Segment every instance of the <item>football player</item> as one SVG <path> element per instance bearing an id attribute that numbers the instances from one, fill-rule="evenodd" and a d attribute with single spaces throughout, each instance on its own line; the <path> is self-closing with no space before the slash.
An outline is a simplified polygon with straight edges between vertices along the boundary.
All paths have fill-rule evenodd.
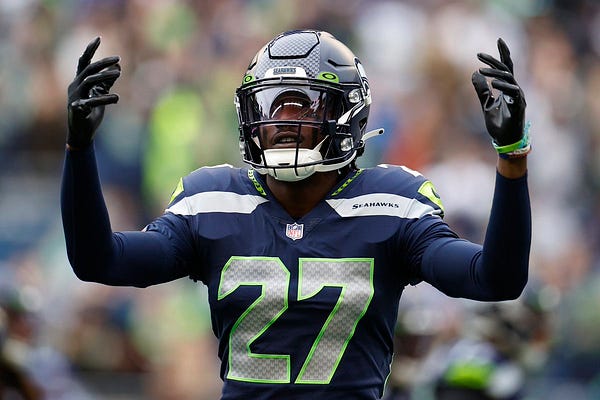
<path id="1" fill-rule="evenodd" d="M 443 205 L 430 181 L 410 168 L 388 165 L 359 169 L 354 162 L 363 152 L 366 140 L 383 132 L 366 130 L 372 94 L 365 70 L 352 51 L 326 31 L 301 30 L 282 33 L 261 48 L 250 63 L 235 94 L 241 155 L 249 168 L 225 166 L 200 168 L 180 180 L 163 215 L 150 222 L 141 232 L 113 232 L 103 198 L 94 153 L 93 139 L 106 107 L 119 99 L 109 91 L 121 73 L 117 55 L 91 62 L 101 39 L 92 40 L 79 60 L 76 77 L 68 89 L 68 128 L 61 203 L 68 258 L 79 279 L 105 284 L 144 287 L 187 277 L 207 285 L 214 333 L 219 341 L 218 355 L 221 361 L 222 399 L 376 399 L 382 396 L 392 360 L 394 328 L 403 287 L 425 281 L 450 296 L 494 302 L 518 297 L 526 284 L 531 234 L 526 158 L 530 148 L 523 93 L 515 80 L 509 51 L 503 40 L 498 41 L 500 59 L 481 53 L 477 57 L 490 67 L 477 70 L 471 77 L 498 157 L 495 193 L 483 246 L 460 239 L 443 220 Z"/>

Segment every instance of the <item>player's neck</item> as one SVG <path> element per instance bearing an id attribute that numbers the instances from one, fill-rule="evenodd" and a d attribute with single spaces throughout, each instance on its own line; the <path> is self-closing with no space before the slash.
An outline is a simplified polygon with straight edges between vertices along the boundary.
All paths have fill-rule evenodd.
<path id="1" fill-rule="evenodd" d="M 282 206 L 294 219 L 298 219 L 309 213 L 333 188 L 339 180 L 339 175 L 337 171 L 330 171 L 332 172 L 316 173 L 305 179 L 294 182 L 286 182 L 277 180 L 269 175 L 267 175 L 266 180 L 268 186 L 274 196 Z"/>

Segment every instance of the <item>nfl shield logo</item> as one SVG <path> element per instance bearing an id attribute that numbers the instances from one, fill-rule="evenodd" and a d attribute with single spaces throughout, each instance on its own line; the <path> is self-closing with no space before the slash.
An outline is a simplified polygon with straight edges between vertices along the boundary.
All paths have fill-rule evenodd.
<path id="1" fill-rule="evenodd" d="M 304 225 L 302 224 L 292 223 L 294 224 L 287 224 L 286 229 L 286 236 L 290 238 L 295 241 L 301 239 L 303 236 L 303 229 Z"/>

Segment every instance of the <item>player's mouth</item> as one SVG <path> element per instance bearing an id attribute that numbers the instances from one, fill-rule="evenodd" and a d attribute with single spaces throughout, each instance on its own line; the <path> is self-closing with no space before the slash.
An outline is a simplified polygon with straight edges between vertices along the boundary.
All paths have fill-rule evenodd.
<path id="1" fill-rule="evenodd" d="M 275 147 L 296 147 L 302 144 L 302 136 L 292 132 L 282 132 L 275 135 L 272 140 L 272 145 Z"/>

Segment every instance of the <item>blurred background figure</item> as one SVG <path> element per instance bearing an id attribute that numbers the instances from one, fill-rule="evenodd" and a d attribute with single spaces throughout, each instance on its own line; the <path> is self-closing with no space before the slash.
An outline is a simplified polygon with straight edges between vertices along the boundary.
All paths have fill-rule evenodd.
<path id="1" fill-rule="evenodd" d="M 435 348 L 425 362 L 423 371 L 426 376 L 425 381 L 435 399 L 444 400 L 462 399 L 467 400 L 515 400 L 527 398 L 528 382 L 538 374 L 547 360 L 547 352 L 550 342 L 551 316 L 553 305 L 540 303 L 540 293 L 530 290 L 520 298 L 514 301 L 487 304 L 483 303 L 464 303 L 461 328 L 456 338 Z"/>
<path id="2" fill-rule="evenodd" d="M 42 398 L 42 393 L 39 387 L 32 380 L 26 371 L 12 359 L 10 355 L 5 354 L 5 350 L 4 346 L 8 327 L 8 317 L 4 311 L 0 309 L 0 398 L 11 398 L 19 400 L 34 400 Z"/>
<path id="3" fill-rule="evenodd" d="M 360 163 L 365 166 L 383 162 L 401 164 L 424 173 L 434 182 L 444 202 L 448 223 L 464 237 L 478 242 L 483 236 L 494 173 L 491 150 L 478 104 L 469 78 L 478 65 L 471 55 L 477 52 L 495 53 L 495 39 L 504 38 L 519 61 L 515 75 L 527 94 L 528 118 L 532 122 L 533 142 L 529 178 L 533 215 L 531 270 L 547 327 L 520 343 L 517 354 L 503 355 L 520 373 L 519 389 L 527 399 L 594 400 L 600 398 L 600 313 L 600 96 L 600 3 L 596 0 L 450 0 L 236 0 L 175 2 L 164 0 L 0 0 L 0 285 L 18 292 L 24 306 L 16 318 L 4 303 L 3 357 L 25 374 L 35 390 L 50 399 L 180 399 L 217 398 L 221 384 L 216 378 L 217 361 L 205 294 L 197 285 L 178 282 L 141 291 L 130 288 L 106 288 L 77 281 L 68 267 L 60 221 L 58 194 L 66 130 L 65 89 L 74 76 L 73 61 L 95 35 L 104 38 L 100 56 L 122 54 L 123 75 L 114 89 L 122 98 L 104 121 L 96 145 L 113 230 L 141 230 L 144 222 L 161 213 L 177 180 L 198 166 L 227 163 L 239 165 L 237 121 L 231 95 L 239 84 L 239 71 L 245 68 L 256 47 L 283 30 L 308 27 L 327 30 L 348 44 L 364 62 L 375 99 L 368 124 L 386 129 L 386 134 L 370 141 Z M 429 399 L 433 389 L 427 382 L 430 361 L 437 353 L 448 365 L 452 348 L 490 349 L 489 338 L 464 336 L 468 321 L 485 320 L 496 330 L 507 303 L 492 311 L 464 309 L 461 301 L 436 302 L 421 284 L 414 304 L 406 304 L 399 315 L 397 357 L 389 384 L 390 395 Z M 16 337 L 14 322 L 27 336 Z M 28 355 L 15 364 L 14 354 Z M 527 311 L 534 321 L 539 315 Z"/>
<path id="4" fill-rule="evenodd" d="M 0 342 L 2 373 L 0 380 L 0 393 L 3 399 L 44 399 L 48 398 L 70 400 L 80 399 L 85 400 L 91 398 L 79 385 L 73 378 L 68 361 L 59 351 L 41 341 L 39 335 L 39 318 L 34 301 L 30 296 L 35 296 L 35 293 L 28 293 L 26 289 L 22 289 L 4 285 L 0 290 Z"/>
<path id="5" fill-rule="evenodd" d="M 434 290 L 430 290 L 427 286 L 420 285 L 415 287 L 409 287 L 405 289 L 405 302 L 401 302 L 399 310 L 394 342 L 395 350 L 391 373 L 386 386 L 385 400 L 408 400 L 418 398 L 424 398 L 425 392 L 421 388 L 430 383 L 426 371 L 426 363 L 435 349 L 456 340 L 460 331 L 461 318 L 459 305 L 447 301 L 447 297 Z"/>

